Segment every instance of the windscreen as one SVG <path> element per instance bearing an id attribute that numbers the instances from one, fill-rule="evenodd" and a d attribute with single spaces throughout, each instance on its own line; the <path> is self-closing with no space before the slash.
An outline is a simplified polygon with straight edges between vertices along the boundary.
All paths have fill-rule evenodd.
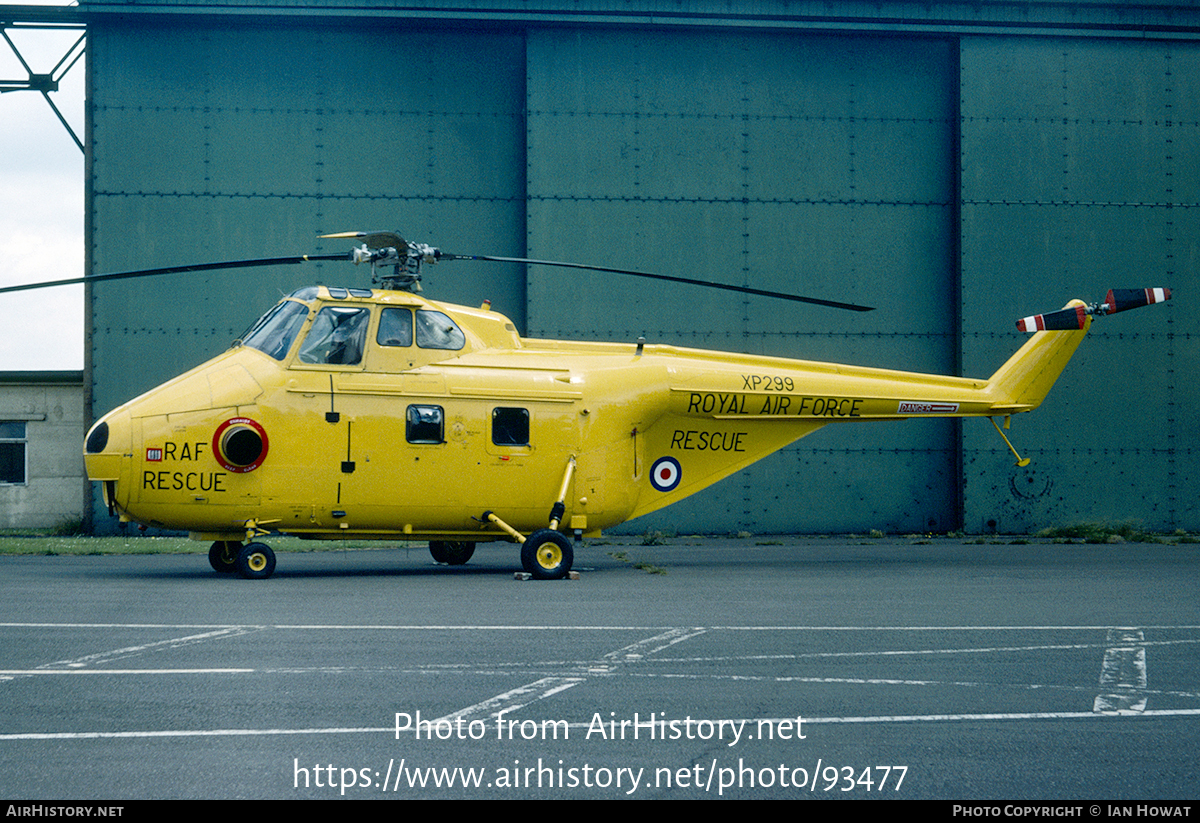
<path id="1" fill-rule="evenodd" d="M 277 360 L 283 360 L 287 355 L 300 329 L 307 318 L 309 309 L 304 304 L 289 300 L 285 300 L 268 311 L 241 339 L 242 344 L 259 350 Z"/>

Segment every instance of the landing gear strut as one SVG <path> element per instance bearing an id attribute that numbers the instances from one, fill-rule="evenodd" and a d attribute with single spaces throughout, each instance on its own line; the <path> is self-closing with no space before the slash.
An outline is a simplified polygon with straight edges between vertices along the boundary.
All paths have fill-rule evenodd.
<path id="1" fill-rule="evenodd" d="M 485 511 L 479 520 L 497 527 L 513 540 L 522 544 L 521 557 L 524 570 L 536 579 L 555 580 L 567 577 L 573 564 L 573 548 L 570 540 L 558 530 L 566 510 L 565 501 L 576 466 L 576 459 L 573 454 L 567 462 L 558 496 L 551 509 L 548 528 L 539 529 L 526 537 L 491 511 Z M 576 530 L 577 537 L 581 532 Z"/>

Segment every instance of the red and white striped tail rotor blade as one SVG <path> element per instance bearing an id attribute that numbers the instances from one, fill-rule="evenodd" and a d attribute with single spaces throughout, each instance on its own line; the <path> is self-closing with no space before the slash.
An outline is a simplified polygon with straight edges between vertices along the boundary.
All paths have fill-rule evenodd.
<path id="1" fill-rule="evenodd" d="M 1017 321 L 1018 330 L 1024 332 L 1033 332 L 1047 330 L 1078 330 L 1084 328 L 1088 312 L 1084 306 L 1066 308 L 1053 312 L 1026 317 Z"/>
<path id="2" fill-rule="evenodd" d="M 1104 302 L 1108 305 L 1107 313 L 1115 313 L 1156 303 L 1164 302 L 1171 299 L 1171 291 L 1167 288 L 1147 288 L 1143 289 L 1110 289 Z"/>

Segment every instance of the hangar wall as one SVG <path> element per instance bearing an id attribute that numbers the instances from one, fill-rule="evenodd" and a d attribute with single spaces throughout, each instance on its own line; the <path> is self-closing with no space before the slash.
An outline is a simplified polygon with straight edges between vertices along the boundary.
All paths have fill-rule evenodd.
<path id="1" fill-rule="evenodd" d="M 659 342 L 979 376 L 989 375 L 1021 342 L 1012 320 L 1078 296 L 1095 301 L 1111 286 L 1170 285 L 1183 294 L 1194 276 L 1195 218 L 1196 46 L 1188 40 L 1003 36 L 941 32 L 807 31 L 785 26 L 734 27 L 480 21 L 467 14 L 415 20 L 405 14 L 357 22 L 332 7 L 321 17 L 227 15 L 101 14 L 89 22 L 89 255 L 96 273 L 216 259 L 341 250 L 315 235 L 350 228 L 394 228 L 448 250 L 575 260 L 782 289 L 880 306 L 872 315 L 855 315 L 520 266 L 434 268 L 425 284 L 436 298 L 472 304 L 487 296 L 528 335 Z M 679 505 L 628 525 L 682 531 L 1024 531 L 1082 520 L 1135 520 L 1150 528 L 1199 528 L 1188 466 L 1196 447 L 1191 329 L 1176 303 L 1098 325 L 1042 411 L 1016 419 L 1012 435 L 1034 464 L 1019 470 L 987 421 L 928 421 L 826 429 Z M 96 415 L 218 352 L 283 292 L 308 282 L 358 285 L 365 275 L 334 263 L 95 286 L 90 290 L 89 364 Z"/>
<path id="2" fill-rule="evenodd" d="M 646 341 L 951 373 L 956 369 L 956 339 L 947 325 L 956 297 L 954 166 L 956 60 L 953 41 L 747 32 L 565 32 L 553 30 L 529 33 L 528 214 L 530 253 L 536 257 L 604 260 L 654 271 L 867 304 L 888 304 L 869 315 L 677 288 L 666 291 L 602 275 L 571 277 L 530 272 L 530 334 Z M 922 421 L 818 433 L 639 525 L 705 531 L 841 531 L 869 528 L 945 531 L 956 527 L 958 510 L 954 423 Z M 872 482 L 859 471 L 866 466 L 889 482 Z"/>
<path id="3" fill-rule="evenodd" d="M 1129 521 L 1159 529 L 1198 528 L 1197 485 L 1193 478 L 1200 416 L 1195 380 L 1197 374 L 1196 325 L 1188 305 L 1196 283 L 1200 193 L 1200 46 L 1196 42 L 997 37 L 962 39 L 962 259 L 963 369 L 982 374 L 1013 338 L 1007 318 L 1022 316 L 1022 306 L 1059 306 L 1069 295 L 1095 302 L 1112 286 L 1171 284 L 1177 300 L 1158 311 L 1100 319 L 1040 411 L 1013 421 L 1015 436 L 1032 465 L 1015 469 L 989 425 L 967 426 L 964 437 L 965 527 L 970 531 L 1023 532 L 1061 523 Z"/>

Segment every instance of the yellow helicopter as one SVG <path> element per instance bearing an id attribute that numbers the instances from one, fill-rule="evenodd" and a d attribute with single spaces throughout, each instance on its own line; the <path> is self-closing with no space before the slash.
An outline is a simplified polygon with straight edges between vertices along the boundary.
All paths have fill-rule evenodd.
<path id="1" fill-rule="evenodd" d="M 194 539 L 213 542 L 208 557 L 215 570 L 266 579 L 275 570 L 275 553 L 258 539 L 271 532 L 318 539 L 363 538 L 423 540 L 439 563 L 465 564 L 479 542 L 509 539 L 521 545 L 521 565 L 536 579 L 559 579 L 569 574 L 577 540 L 670 505 L 827 425 L 910 418 L 987 416 L 1016 455 L 996 421 L 1039 406 L 1095 317 L 1170 299 L 1168 289 L 1113 290 L 1096 305 L 1075 300 L 1059 311 L 1022 319 L 1017 327 L 1035 334 L 988 379 L 973 379 L 636 343 L 593 343 L 521 338 L 510 319 L 495 311 L 429 301 L 418 295 L 421 265 L 454 258 L 570 266 L 764 294 L 754 289 L 580 264 L 449 254 L 390 232 L 348 232 L 323 236 L 363 241 L 348 254 L 219 263 L 87 277 L 91 281 L 183 271 L 347 258 L 386 272 L 380 288 L 306 287 L 292 293 L 262 316 L 228 351 L 108 413 L 91 428 L 84 447 L 88 476 L 101 484 L 108 510 L 125 522 L 189 532 Z M 862 311 L 864 306 L 771 293 L 794 300 Z"/>

